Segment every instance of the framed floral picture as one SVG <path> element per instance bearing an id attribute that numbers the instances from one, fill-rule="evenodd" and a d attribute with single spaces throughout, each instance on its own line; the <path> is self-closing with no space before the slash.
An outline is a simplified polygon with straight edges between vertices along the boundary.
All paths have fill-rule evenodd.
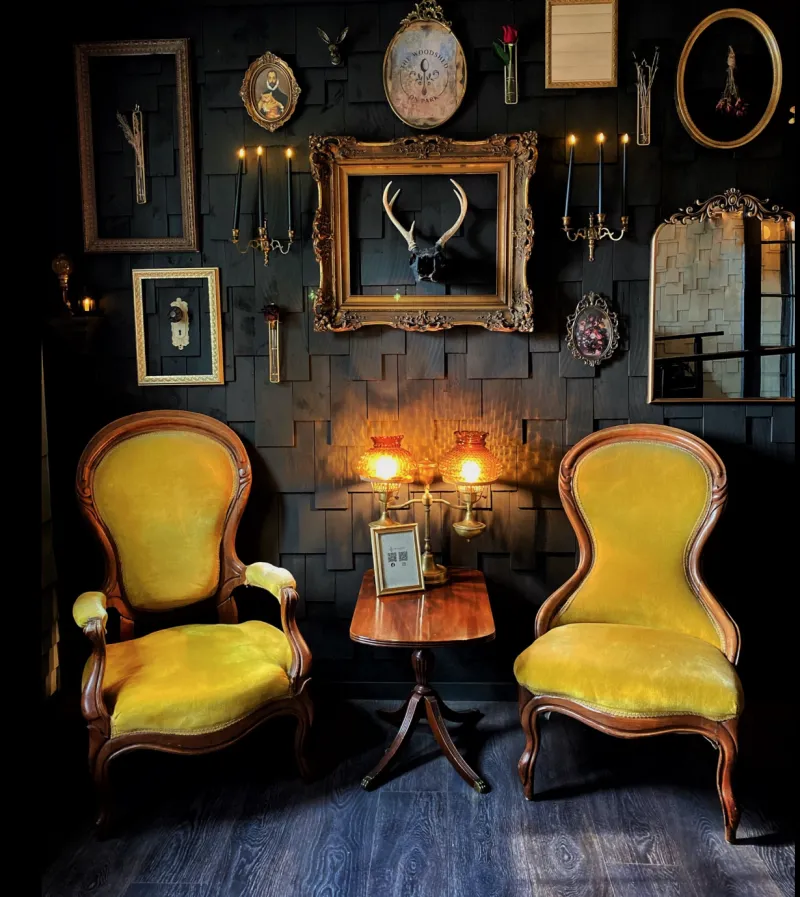
<path id="1" fill-rule="evenodd" d="M 616 313 L 611 310 L 606 300 L 598 294 L 589 292 L 577 305 L 574 313 L 567 318 L 567 344 L 573 356 L 589 366 L 594 366 L 611 357 L 619 343 L 618 319 Z"/>

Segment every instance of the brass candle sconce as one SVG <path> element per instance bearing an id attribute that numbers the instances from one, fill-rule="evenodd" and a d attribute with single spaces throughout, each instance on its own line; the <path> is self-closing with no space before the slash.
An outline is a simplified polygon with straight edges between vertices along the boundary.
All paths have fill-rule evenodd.
<path id="1" fill-rule="evenodd" d="M 568 215 L 562 218 L 563 227 L 562 228 L 570 241 L 575 242 L 579 239 L 586 239 L 588 243 L 588 252 L 589 262 L 594 260 L 596 243 L 608 237 L 615 242 L 620 241 L 627 231 L 629 220 L 627 215 L 621 216 L 621 228 L 617 234 L 605 226 L 606 217 L 605 213 L 590 213 L 588 226 L 576 229 L 571 228 L 571 219 Z"/>

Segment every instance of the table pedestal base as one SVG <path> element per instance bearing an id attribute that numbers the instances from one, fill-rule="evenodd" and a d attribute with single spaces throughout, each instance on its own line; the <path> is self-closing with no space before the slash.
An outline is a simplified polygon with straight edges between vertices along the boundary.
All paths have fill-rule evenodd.
<path id="1" fill-rule="evenodd" d="M 371 772 L 362 779 L 361 785 L 366 791 L 375 788 L 391 762 L 411 735 L 423 715 L 427 718 L 432 732 L 444 754 L 462 778 L 479 793 L 486 793 L 490 788 L 466 762 L 458 751 L 445 725 L 445 720 L 459 723 L 474 722 L 481 717 L 480 711 L 474 710 L 463 712 L 450 709 L 428 683 L 435 663 L 431 650 L 423 648 L 413 651 L 412 662 L 416 678 L 416 685 L 406 702 L 395 711 L 379 711 L 381 717 L 400 727 L 397 734 L 379 762 Z"/>

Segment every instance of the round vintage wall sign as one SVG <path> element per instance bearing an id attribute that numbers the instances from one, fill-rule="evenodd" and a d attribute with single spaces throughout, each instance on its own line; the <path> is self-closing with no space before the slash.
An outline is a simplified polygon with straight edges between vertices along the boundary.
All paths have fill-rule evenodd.
<path id="1" fill-rule="evenodd" d="M 384 59 L 383 76 L 385 92 L 393 112 L 409 126 L 420 129 L 436 128 L 451 118 L 462 102 L 466 88 L 466 63 L 463 50 L 439 6 L 430 0 L 423 0 L 401 23 L 401 27 L 388 46 Z"/>

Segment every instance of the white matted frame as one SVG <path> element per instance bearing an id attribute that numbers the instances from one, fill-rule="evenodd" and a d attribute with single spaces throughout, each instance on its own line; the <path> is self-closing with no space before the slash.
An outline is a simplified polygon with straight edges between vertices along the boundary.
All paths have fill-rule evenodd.
<path id="1" fill-rule="evenodd" d="M 137 269 L 132 270 L 136 342 L 137 378 L 138 385 L 224 385 L 224 375 L 222 351 L 219 268 L 191 268 Z M 153 375 L 147 373 L 147 360 L 144 305 L 144 280 L 172 280 L 181 279 L 206 280 L 208 293 L 208 316 L 211 369 L 208 374 Z"/>
<path id="2" fill-rule="evenodd" d="M 572 88 L 617 87 L 618 15 L 618 0 L 546 0 L 546 49 L 545 88 Z"/>
<path id="3" fill-rule="evenodd" d="M 423 576 L 418 529 L 418 524 L 394 524 L 386 526 L 371 526 L 371 539 L 374 567 L 376 596 L 425 590 L 425 585 Z"/>

